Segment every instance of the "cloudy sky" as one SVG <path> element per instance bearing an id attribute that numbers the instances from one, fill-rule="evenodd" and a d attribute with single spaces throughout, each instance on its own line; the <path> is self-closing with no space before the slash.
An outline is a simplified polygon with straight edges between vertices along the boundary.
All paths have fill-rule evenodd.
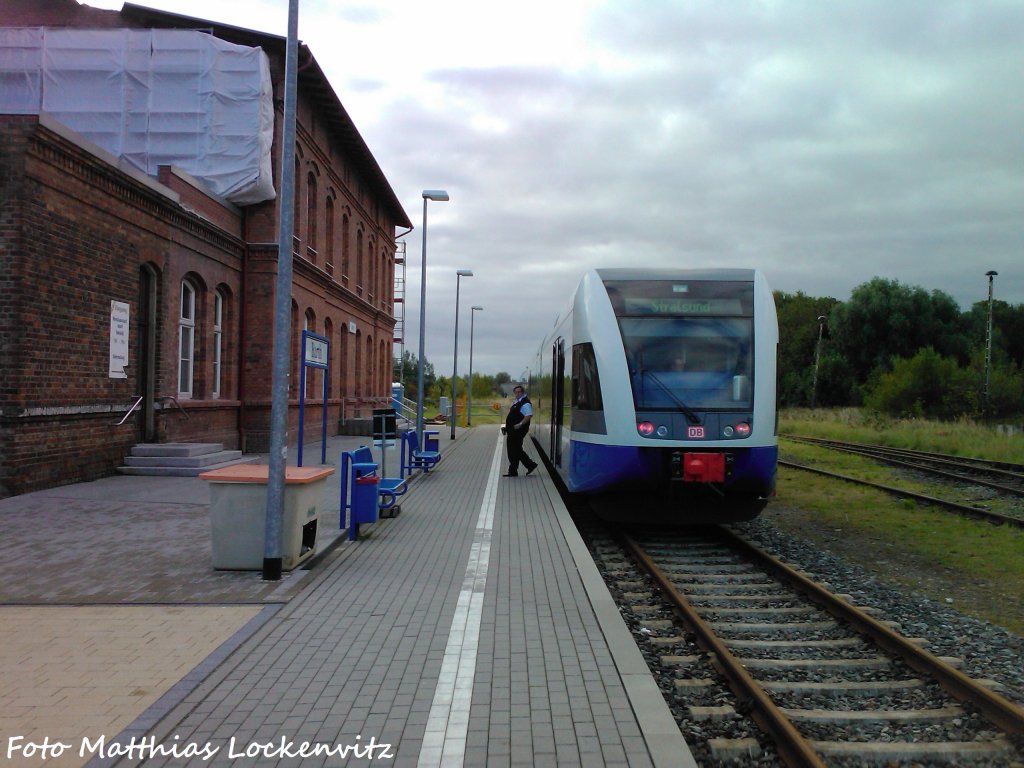
<path id="1" fill-rule="evenodd" d="M 751 267 L 763 270 L 774 289 L 847 299 L 853 288 L 877 275 L 952 295 L 964 308 L 987 297 L 987 270 L 995 269 L 995 298 L 1024 304 L 1024 4 L 1015 0 L 728 0 L 519 0 L 515 4 L 461 0 L 301 0 L 299 28 L 417 228 L 404 238 L 409 245 L 407 348 L 417 351 L 423 189 L 446 189 L 452 200 L 428 205 L 427 357 L 441 374 L 451 375 L 456 269 L 475 271 L 461 282 L 460 372 L 468 367 L 469 306 L 483 305 L 475 320 L 474 371 L 521 373 L 585 270 L 605 266 Z M 139 4 L 285 35 L 288 0 L 140 0 Z M 120 1 L 90 0 L 95 7 L 120 8 Z"/>

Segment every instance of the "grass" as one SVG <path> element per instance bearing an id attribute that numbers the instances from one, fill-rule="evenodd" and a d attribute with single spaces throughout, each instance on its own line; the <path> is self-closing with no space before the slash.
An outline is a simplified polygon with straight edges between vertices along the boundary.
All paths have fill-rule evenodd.
<path id="1" fill-rule="evenodd" d="M 1024 531 L 972 520 L 863 487 L 780 466 L 777 497 L 764 516 L 779 527 L 810 540 L 877 573 L 880 578 L 923 593 L 940 602 L 949 603 L 966 614 L 996 623 L 1019 635 L 1024 635 Z M 827 418 L 824 412 L 783 416 L 779 429 L 789 433 L 865 442 L 885 443 L 909 448 L 904 441 L 916 440 L 914 447 L 931 451 L 940 443 L 942 452 L 981 456 L 981 448 L 991 444 L 984 455 L 1015 462 L 1020 440 L 996 435 L 994 430 L 977 424 L 892 423 L 889 429 L 879 430 L 846 410 Z M 781 457 L 848 475 L 964 502 L 996 509 L 1014 503 L 998 499 L 989 493 L 932 484 L 864 458 L 785 440 L 780 441 Z"/>
<path id="2" fill-rule="evenodd" d="M 473 416 L 472 421 L 474 427 L 481 427 L 486 424 L 505 424 L 505 409 L 508 405 L 507 401 L 503 403 L 499 397 L 484 397 L 477 399 L 474 395 L 473 400 Z M 432 415 L 440 412 L 436 402 L 430 402 L 424 405 L 424 412 Z M 462 427 L 466 426 L 466 422 L 463 416 L 462 398 L 459 402 L 459 420 L 455 426 Z M 499 408 L 495 411 L 494 404 L 498 403 Z"/>
<path id="3" fill-rule="evenodd" d="M 1015 435 L 1000 434 L 993 426 L 970 419 L 963 419 L 953 422 L 943 422 L 921 419 L 897 419 L 868 414 L 859 409 L 846 408 L 842 409 L 790 409 L 780 412 L 779 433 L 837 440 L 887 445 L 898 448 L 945 453 L 1024 464 L 1024 432 L 1019 429 Z"/>

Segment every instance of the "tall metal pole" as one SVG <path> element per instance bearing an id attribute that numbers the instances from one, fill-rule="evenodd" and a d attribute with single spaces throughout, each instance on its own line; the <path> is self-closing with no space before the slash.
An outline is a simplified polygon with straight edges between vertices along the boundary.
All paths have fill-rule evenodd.
<path id="1" fill-rule="evenodd" d="M 473 350 L 474 328 L 475 312 L 484 309 L 480 306 L 471 306 L 471 331 L 470 344 L 469 371 L 467 383 L 467 410 L 466 423 L 467 427 L 471 427 L 472 401 L 472 385 L 473 381 L 472 377 L 473 367 Z"/>
<path id="2" fill-rule="evenodd" d="M 423 381 L 425 350 L 425 310 L 426 286 L 427 200 L 448 201 L 449 197 L 445 190 L 423 190 L 422 194 L 423 202 L 423 215 L 421 265 L 420 299 L 419 342 L 418 352 L 419 356 L 417 378 L 417 401 L 416 430 L 419 447 L 423 449 L 423 414 L 424 402 Z"/>
<path id="3" fill-rule="evenodd" d="M 275 299 L 270 440 L 263 570 L 263 580 L 280 581 L 282 568 L 282 521 L 287 450 L 288 394 L 288 372 L 290 356 L 290 310 L 293 267 L 294 191 L 295 122 L 297 101 L 298 13 L 299 0 L 289 0 L 288 31 L 286 47 L 284 108 L 281 145 L 281 191 L 278 201 L 279 214 L 278 269 L 275 291 Z"/>
<path id="4" fill-rule="evenodd" d="M 462 273 L 460 270 L 457 274 L 457 290 L 455 310 L 453 366 L 450 411 L 450 439 L 455 440 L 456 401 L 457 365 L 458 341 L 459 299 L 460 285 Z"/>
<path id="5" fill-rule="evenodd" d="M 423 386 L 425 335 L 426 264 L 427 230 L 427 207 L 428 197 L 425 191 L 423 197 L 422 232 L 420 296 L 419 338 L 418 344 L 416 430 L 418 444 L 421 450 L 423 449 L 423 414 L 424 400 Z"/>
<path id="6" fill-rule="evenodd" d="M 473 276 L 473 271 L 466 269 L 461 269 L 457 271 L 457 292 L 455 310 L 455 335 L 453 361 L 453 370 L 451 394 L 450 419 L 451 439 L 455 440 L 456 396 L 457 370 L 458 336 L 459 292 L 461 277 L 465 276 L 469 277 Z"/>
<path id="7" fill-rule="evenodd" d="M 824 324 L 826 320 L 825 316 L 818 316 L 819 328 L 819 333 L 816 345 L 815 358 L 812 387 L 811 408 L 816 408 L 817 383 L 818 379 L 818 372 Z"/>
<path id="8" fill-rule="evenodd" d="M 988 311 L 986 341 L 985 375 L 984 386 L 984 414 L 987 416 L 990 410 L 990 376 L 992 349 L 993 321 L 993 278 L 999 274 L 995 271 L 990 271 L 986 273 L 988 280 Z"/>

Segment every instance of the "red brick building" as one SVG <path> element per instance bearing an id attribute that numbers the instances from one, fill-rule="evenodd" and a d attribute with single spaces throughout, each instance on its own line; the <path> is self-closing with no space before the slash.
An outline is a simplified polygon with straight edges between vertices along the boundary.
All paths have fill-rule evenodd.
<path id="1" fill-rule="evenodd" d="M 86 140 L 48 114 L 12 114 L 0 99 L 0 497 L 112 474 L 133 445 L 140 442 L 214 442 L 251 452 L 265 451 L 269 443 L 273 310 L 277 263 L 278 199 L 238 206 L 211 192 L 209 186 L 170 164 L 149 175 Z M 406 212 L 308 49 L 300 48 L 296 160 L 295 232 L 292 307 L 291 443 L 296 442 L 300 333 L 305 327 L 330 339 L 328 398 L 330 435 L 382 403 L 390 391 L 394 314 L 393 291 L 396 229 L 412 229 Z M 0 8 L 0 27 L 152 28 L 205 29 L 233 44 L 262 48 L 269 60 L 274 105 L 273 184 L 278 191 L 285 39 L 126 4 L 120 12 L 93 10 L 69 0 L 6 0 Z M 320 436 L 320 372 L 307 385 L 308 440 Z M 138 409 L 117 425 L 140 396 Z M 119 336 L 127 321 L 127 346 Z"/>

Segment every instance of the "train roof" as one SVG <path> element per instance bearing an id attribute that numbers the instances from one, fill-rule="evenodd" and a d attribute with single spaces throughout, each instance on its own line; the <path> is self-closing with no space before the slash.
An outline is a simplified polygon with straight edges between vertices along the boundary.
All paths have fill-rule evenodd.
<path id="1" fill-rule="evenodd" d="M 713 269 L 616 268 L 594 270 L 603 282 L 611 280 L 627 281 L 670 280 L 684 279 L 689 280 L 739 281 L 753 281 L 757 270 L 750 269 L 721 268 Z"/>

